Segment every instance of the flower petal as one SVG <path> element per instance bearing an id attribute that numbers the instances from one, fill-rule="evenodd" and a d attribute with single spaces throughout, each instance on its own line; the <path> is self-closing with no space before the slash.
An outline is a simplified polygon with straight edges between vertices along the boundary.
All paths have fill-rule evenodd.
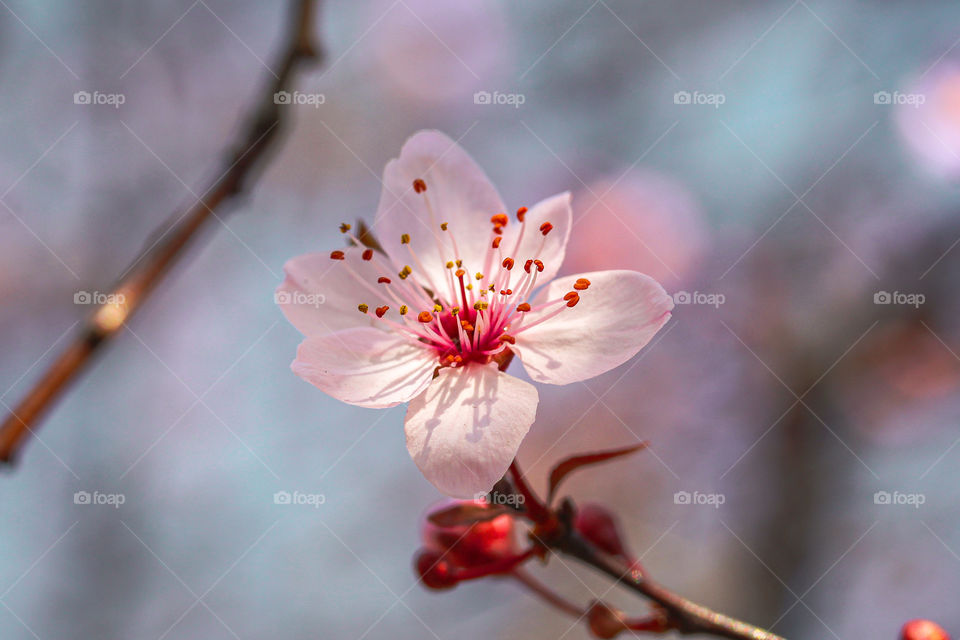
<path id="1" fill-rule="evenodd" d="M 379 306 L 388 305 L 396 312 L 395 305 L 386 294 L 385 285 L 376 283 L 379 276 L 396 276 L 392 272 L 385 273 L 384 257 L 380 253 L 371 261 L 362 260 L 362 249 L 354 247 L 343 249 L 345 260 L 332 260 L 329 253 L 305 254 L 289 260 L 284 267 L 286 278 L 276 289 L 275 300 L 289 321 L 305 336 L 323 335 L 350 328 L 377 326 L 372 312 Z M 365 315 L 357 311 L 360 303 L 368 304 L 371 313 Z"/>
<path id="2" fill-rule="evenodd" d="M 556 316 L 527 330 L 520 326 L 515 333 L 516 343 L 512 348 L 520 358 L 529 375 L 536 381 L 553 384 L 567 384 L 597 376 L 623 363 L 635 355 L 669 319 L 673 303 L 671 298 L 655 280 L 639 272 L 610 270 L 567 276 L 553 281 L 538 294 L 533 306 L 559 298 L 572 289 L 577 279 L 586 278 L 591 283 L 588 289 L 579 292 L 581 300 L 574 308 L 565 308 Z M 541 312 L 531 312 L 523 324 L 530 324 L 558 307 L 553 307 Z"/>
<path id="3" fill-rule="evenodd" d="M 528 383 L 498 371 L 496 364 L 470 365 L 460 369 L 442 368 L 425 393 L 410 402 L 406 415 L 405 428 L 408 451 L 426 478 L 443 493 L 460 498 L 468 498 L 488 491 L 503 476 L 535 418 L 538 396 L 536 389 Z"/>
<path id="4" fill-rule="evenodd" d="M 521 224 L 513 217 L 505 229 L 501 249 L 504 256 L 513 257 L 521 266 L 527 259 L 540 259 L 544 264 L 544 271 L 538 275 L 538 282 L 547 282 L 555 276 L 563 261 L 572 226 L 571 193 L 565 192 L 545 199 L 530 207 L 525 217 L 526 227 L 519 247 L 515 250 Z M 540 228 L 548 221 L 553 226 L 545 238 Z"/>
<path id="5" fill-rule="evenodd" d="M 420 131 L 404 144 L 399 157 L 390 161 L 384 171 L 383 187 L 374 226 L 376 237 L 398 268 L 409 263 L 416 278 L 425 285 L 439 291 L 447 291 L 444 263 L 455 259 L 449 234 L 455 235 L 464 268 L 472 273 L 484 269 L 483 263 L 491 237 L 491 216 L 506 211 L 499 195 L 485 174 L 458 144 L 442 133 L 435 131 Z M 416 193 L 412 186 L 415 179 L 423 179 L 427 187 L 426 193 Z M 423 266 L 422 270 L 411 257 L 410 249 L 414 249 Z M 407 248 L 401 242 L 402 234 L 410 234 L 410 244 Z M 441 231 L 439 224 L 447 222 L 449 232 Z"/>
<path id="6" fill-rule="evenodd" d="M 407 401 L 422 393 L 432 378 L 438 362 L 433 351 L 401 336 L 373 328 L 355 328 L 327 335 L 307 337 L 298 347 L 297 356 L 291 367 L 296 374 L 335 398 L 347 403 L 374 408 L 390 407 Z"/>

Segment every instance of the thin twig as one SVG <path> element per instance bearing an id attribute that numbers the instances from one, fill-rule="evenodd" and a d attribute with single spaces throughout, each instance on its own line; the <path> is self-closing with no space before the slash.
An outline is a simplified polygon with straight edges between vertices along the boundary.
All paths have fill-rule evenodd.
<path id="1" fill-rule="evenodd" d="M 784 640 L 783 638 L 763 629 L 712 610 L 689 600 L 652 581 L 641 570 L 638 563 L 622 558 L 615 558 L 604 553 L 579 533 L 573 526 L 575 508 L 572 502 L 564 500 L 556 510 L 544 503 L 528 484 L 515 458 L 509 468 L 509 476 L 517 493 L 523 497 L 524 515 L 535 525 L 530 535 L 537 543 L 550 550 L 570 556 L 604 573 L 620 584 L 638 593 L 661 607 L 666 617 L 666 627 L 687 634 L 703 633 L 736 640 Z"/>
<path id="2" fill-rule="evenodd" d="M 176 212 L 170 224 L 150 239 L 157 238 L 143 250 L 120 278 L 103 305 L 98 306 L 74 340 L 59 356 L 0 426 L 0 462 L 12 463 L 26 437 L 37 425 L 42 415 L 78 375 L 104 343 L 118 332 L 131 315 L 141 306 L 164 275 L 184 254 L 183 250 L 200 229 L 217 217 L 216 210 L 248 189 L 257 176 L 256 171 L 281 131 L 284 120 L 274 95 L 290 86 L 296 67 L 302 62 L 321 57 L 314 44 L 313 31 L 317 0 L 294 0 L 285 37 L 286 44 L 275 75 L 250 113 L 237 142 L 228 153 L 218 179 L 214 181 L 194 205 L 185 212 Z"/>
<path id="3" fill-rule="evenodd" d="M 763 629 L 720 613 L 686 599 L 630 569 L 627 565 L 606 557 L 575 533 L 571 532 L 559 539 L 553 549 L 577 559 L 603 572 L 619 583 L 663 607 L 668 617 L 671 627 L 685 634 L 703 633 L 736 640 L 784 640 L 783 638 Z"/>

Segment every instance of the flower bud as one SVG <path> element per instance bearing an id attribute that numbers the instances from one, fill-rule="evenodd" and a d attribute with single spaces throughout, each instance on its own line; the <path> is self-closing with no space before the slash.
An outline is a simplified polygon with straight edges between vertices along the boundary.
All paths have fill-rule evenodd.
<path id="1" fill-rule="evenodd" d="M 944 629 L 932 621 L 924 619 L 914 619 L 905 623 L 901 630 L 900 636 L 900 640 L 950 640 L 950 637 Z"/>
<path id="2" fill-rule="evenodd" d="M 627 559 L 630 555 L 621 537 L 616 517 L 604 506 L 593 503 L 588 503 L 578 507 L 574 524 L 576 530 L 591 543 L 607 554 Z"/>
<path id="3" fill-rule="evenodd" d="M 590 630 L 593 636 L 604 639 L 613 638 L 623 631 L 628 630 L 628 627 L 625 622 L 623 613 L 610 607 L 601 601 L 594 601 L 591 605 L 587 615 L 588 622 Z"/>
<path id="4" fill-rule="evenodd" d="M 437 590 L 449 589 L 455 587 L 458 581 L 455 568 L 450 565 L 443 557 L 442 553 L 424 549 L 418 554 L 415 561 L 416 570 L 422 582 L 426 587 Z"/>
<path id="5" fill-rule="evenodd" d="M 439 526 L 426 519 L 422 532 L 425 548 L 446 554 L 444 559 L 456 566 L 467 568 L 485 565 L 513 556 L 517 553 L 514 518 L 508 514 L 503 514 L 488 520 L 450 526 Z M 459 503 L 486 505 L 483 501 L 449 501 L 438 506 L 436 510 L 445 509 Z"/>

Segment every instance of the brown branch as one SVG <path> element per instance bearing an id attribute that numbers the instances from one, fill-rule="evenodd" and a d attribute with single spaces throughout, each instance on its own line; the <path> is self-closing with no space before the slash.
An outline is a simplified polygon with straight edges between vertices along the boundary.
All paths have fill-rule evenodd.
<path id="1" fill-rule="evenodd" d="M 286 45 L 273 81 L 269 82 L 258 102 L 251 111 L 238 139 L 227 155 L 220 175 L 190 209 L 175 214 L 165 231 L 158 232 L 154 241 L 142 251 L 112 289 L 106 303 L 98 306 L 74 340 L 58 357 L 0 426 L 0 462 L 12 463 L 26 437 L 35 428 L 44 413 L 78 375 L 103 344 L 116 334 L 128 319 L 143 303 L 168 270 L 184 255 L 183 250 L 199 230 L 217 218 L 216 210 L 247 190 L 256 178 L 255 169 L 263 164 L 263 160 L 279 136 L 284 120 L 273 95 L 290 86 L 296 68 L 302 62 L 320 57 L 313 40 L 314 19 L 317 9 L 317 0 L 293 0 L 285 37 Z"/>
<path id="2" fill-rule="evenodd" d="M 571 501 L 563 500 L 556 510 L 551 508 L 531 489 L 515 458 L 509 468 L 508 475 L 516 492 L 523 497 L 523 516 L 535 524 L 529 536 L 540 545 L 557 553 L 565 554 L 591 566 L 659 606 L 666 617 L 666 628 L 673 629 L 685 634 L 709 634 L 735 640 L 786 640 L 763 629 L 720 613 L 686 599 L 651 580 L 639 568 L 639 564 L 631 560 L 613 557 L 603 552 L 574 528 L 575 507 Z"/>
<path id="3" fill-rule="evenodd" d="M 624 563 L 607 557 L 574 532 L 569 532 L 550 545 L 553 550 L 575 558 L 609 576 L 619 583 L 661 606 L 667 615 L 670 627 L 686 634 L 702 633 L 737 640 L 784 640 L 783 638 L 763 629 L 720 613 L 686 599 L 632 570 Z"/>

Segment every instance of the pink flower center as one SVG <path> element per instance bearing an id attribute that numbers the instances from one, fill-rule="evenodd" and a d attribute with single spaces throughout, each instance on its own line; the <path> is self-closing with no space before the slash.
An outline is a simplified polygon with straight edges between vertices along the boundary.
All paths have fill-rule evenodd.
<path id="1" fill-rule="evenodd" d="M 510 348 L 518 334 L 549 319 L 579 303 L 579 292 L 587 289 L 591 282 L 580 278 L 563 297 L 533 307 L 529 301 L 537 284 L 537 276 L 546 268 L 540 257 L 553 224 L 543 222 L 534 233 L 543 235 L 538 249 L 519 266 L 515 257 L 528 230 L 526 219 L 527 207 L 521 207 L 516 214 L 521 229 L 512 247 L 501 246 L 509 219 L 505 213 L 498 213 L 490 218 L 491 228 L 482 271 L 471 272 L 462 260 L 454 230 L 445 222 L 437 225 L 424 180 L 417 179 L 412 182 L 414 191 L 423 196 L 432 227 L 441 230 L 435 235 L 442 268 L 431 273 L 444 273 L 443 282 L 435 282 L 412 247 L 409 234 L 401 235 L 401 244 L 407 247 L 416 270 L 408 265 L 400 265 L 369 248 L 363 251 L 361 259 L 373 262 L 377 269 L 387 273 L 396 272 L 396 277 L 381 275 L 374 284 L 366 281 L 345 262 L 346 269 L 367 289 L 376 292 L 375 287 L 384 287 L 387 297 L 396 304 L 395 311 L 389 304 L 375 308 L 372 314 L 378 321 L 420 343 L 428 345 L 436 352 L 440 366 L 459 367 L 472 362 L 486 364 Z M 358 247 L 364 244 L 350 232 L 350 225 L 344 224 L 340 228 Z M 331 259 L 345 260 L 344 251 L 332 251 Z M 370 307 L 362 302 L 357 309 L 369 315 Z"/>

